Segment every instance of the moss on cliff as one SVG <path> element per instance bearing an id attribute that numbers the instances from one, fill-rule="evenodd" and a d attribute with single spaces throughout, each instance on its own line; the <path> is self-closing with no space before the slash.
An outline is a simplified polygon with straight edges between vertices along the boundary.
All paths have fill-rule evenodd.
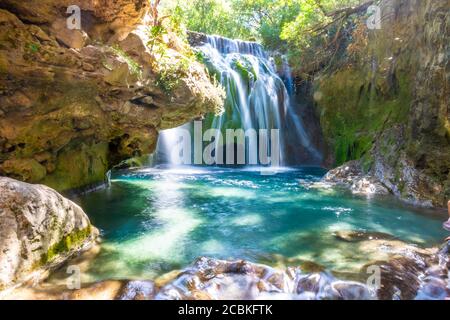
<path id="1" fill-rule="evenodd" d="M 109 170 L 108 155 L 109 152 L 108 143 L 99 143 L 97 144 L 83 144 L 65 148 L 59 155 L 57 159 L 55 171 L 50 175 L 46 176 L 41 182 L 57 190 L 64 191 L 81 188 L 100 183 L 105 181 L 105 173 Z"/>
<path id="2" fill-rule="evenodd" d="M 379 133 L 386 127 L 406 122 L 411 102 L 411 86 L 408 76 L 395 76 L 399 78 L 395 86 L 396 94 L 391 96 L 390 91 L 383 92 L 384 79 L 379 79 L 378 83 L 370 79 L 370 75 L 355 68 L 350 68 L 338 71 L 331 75 L 320 79 L 316 85 L 316 101 L 319 109 L 322 128 L 325 136 L 333 149 L 336 164 L 340 165 L 348 161 L 363 158 L 370 162 L 370 151 Z"/>

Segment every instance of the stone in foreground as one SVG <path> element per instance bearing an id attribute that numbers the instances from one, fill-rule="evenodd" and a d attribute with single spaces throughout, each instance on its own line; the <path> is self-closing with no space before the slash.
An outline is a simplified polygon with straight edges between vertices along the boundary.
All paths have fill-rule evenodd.
<path id="1" fill-rule="evenodd" d="M 8 178 L 0 177 L 0 290 L 15 286 L 29 280 L 42 278 L 46 270 L 57 265 L 95 240 L 98 234 L 97 229 L 92 226 L 87 216 L 79 206 L 62 196 L 52 189 L 42 185 L 33 185 L 21 182 Z"/>

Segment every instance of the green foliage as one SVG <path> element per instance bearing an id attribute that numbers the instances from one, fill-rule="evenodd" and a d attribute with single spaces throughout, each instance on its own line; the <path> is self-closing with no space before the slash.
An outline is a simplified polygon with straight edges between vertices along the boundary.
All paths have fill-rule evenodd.
<path id="1" fill-rule="evenodd" d="M 325 39 L 331 35 L 326 32 L 336 33 L 336 29 L 330 23 L 333 19 L 330 14 L 340 9 L 349 7 L 366 2 L 365 0 L 194 0 L 190 1 L 172 0 L 166 0 L 164 10 L 173 17 L 180 24 L 184 24 L 188 30 L 219 35 L 227 37 L 260 42 L 268 49 L 289 52 L 292 56 L 306 53 L 311 48 L 324 44 Z M 332 27 L 324 33 L 321 27 L 328 26 L 329 23 Z"/>
<path id="2" fill-rule="evenodd" d="M 260 41 L 269 48 L 274 49 L 278 49 L 284 43 L 280 38 L 280 34 L 284 25 L 295 18 L 299 12 L 301 0 L 201 0 L 185 1 L 174 0 L 167 1 L 165 9 L 170 15 L 175 17 L 179 23 L 183 23 L 189 30 L 210 34 L 215 34 L 227 37 L 253 41 Z"/>
<path id="3" fill-rule="evenodd" d="M 184 77 L 188 74 L 190 61 L 188 58 L 183 57 L 177 60 L 170 59 L 166 59 L 160 60 L 159 71 L 157 76 L 156 83 L 166 94 L 170 94 L 179 85 L 180 79 Z"/>
<path id="4" fill-rule="evenodd" d="M 180 0 L 165 1 L 165 9 L 167 13 L 174 17 L 176 21 L 185 25 L 188 30 L 206 33 L 207 34 L 216 34 L 233 38 L 239 38 L 248 39 L 255 35 L 250 28 L 243 24 L 239 14 L 238 15 L 233 6 L 234 1 L 222 0 L 194 0 L 190 1 Z"/>
<path id="5" fill-rule="evenodd" d="M 166 28 L 162 25 L 153 25 L 148 28 L 149 42 L 148 44 L 150 48 L 150 51 L 152 51 L 156 44 L 161 43 L 163 42 L 163 38 L 164 34 L 168 34 Z"/>
<path id="6" fill-rule="evenodd" d="M 321 114 L 321 126 L 325 135 L 329 140 L 329 145 L 334 147 L 336 165 L 340 165 L 350 160 L 362 159 L 365 169 L 370 166 L 370 151 L 375 141 L 384 128 L 403 123 L 407 120 L 407 116 L 411 100 L 409 76 L 397 73 L 399 90 L 397 95 L 393 96 L 376 89 L 370 85 L 371 81 L 363 70 L 353 69 L 341 70 L 328 77 L 321 80 L 319 86 L 322 97 L 317 104 Z M 383 79 L 379 79 L 378 88 L 382 88 Z"/>
<path id="7" fill-rule="evenodd" d="M 156 84 L 164 93 L 169 94 L 178 86 L 182 78 L 187 76 L 189 72 L 189 65 L 200 58 L 198 56 L 187 43 L 186 30 L 182 22 L 181 7 L 177 6 L 173 7 L 170 14 L 161 18 L 159 15 L 160 8 L 157 4 L 152 7 L 152 22 L 147 28 L 147 35 L 149 39 L 147 46 L 150 50 L 154 58 L 154 62 L 153 66 L 156 73 Z M 177 53 L 172 49 L 171 39 L 176 39 Z"/>
<path id="8" fill-rule="evenodd" d="M 142 67 L 140 66 L 138 62 L 137 62 L 124 52 L 118 45 L 111 47 L 111 49 L 114 53 L 117 56 L 121 59 L 126 63 L 128 64 L 129 69 L 132 73 L 133 74 L 140 76 L 142 71 Z M 109 70 L 108 66 L 104 61 L 103 65 Z"/>
<path id="9" fill-rule="evenodd" d="M 253 81 L 255 81 L 258 79 L 256 71 L 253 66 L 245 57 L 240 57 L 242 58 L 236 58 L 233 62 L 233 68 L 245 79 L 249 86 Z"/>
<path id="10" fill-rule="evenodd" d="M 280 49 L 280 46 L 284 46 L 284 43 L 280 37 L 280 35 L 285 25 L 296 18 L 300 11 L 301 0 L 232 0 L 234 10 L 240 18 L 239 24 L 240 23 L 249 27 L 253 32 L 258 40 L 262 42 L 263 45 L 270 49 Z"/>
<path id="11" fill-rule="evenodd" d="M 203 63 L 205 62 L 205 56 L 203 52 L 198 50 L 198 51 L 195 52 L 195 57 L 198 62 Z"/>
<path id="12" fill-rule="evenodd" d="M 174 56 L 166 43 L 162 41 L 159 41 L 152 44 L 155 57 L 157 62 L 155 66 L 157 74 L 156 81 L 157 86 L 166 94 L 170 94 L 180 84 L 180 79 L 187 76 L 189 72 L 189 66 L 196 58 L 195 53 L 187 48 L 186 49 L 182 56 Z"/>

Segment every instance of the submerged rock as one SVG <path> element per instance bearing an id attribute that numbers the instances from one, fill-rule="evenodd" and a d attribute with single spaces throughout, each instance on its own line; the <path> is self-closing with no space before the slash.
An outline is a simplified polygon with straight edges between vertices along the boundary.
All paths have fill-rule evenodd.
<path id="1" fill-rule="evenodd" d="M 42 278 L 48 269 L 61 263 L 93 242 L 99 233 L 91 224 L 88 217 L 78 205 L 63 197 L 53 190 L 43 185 L 31 185 L 8 178 L 0 177 L 0 290 L 9 288 L 29 280 Z"/>
<path id="2" fill-rule="evenodd" d="M 378 266 L 380 271 L 380 286 L 377 291 L 378 299 L 387 300 L 410 300 L 414 299 L 423 300 L 442 300 L 450 297 L 449 261 L 449 254 L 448 247 L 450 244 L 446 244 L 442 249 L 438 251 L 433 249 L 418 249 L 414 252 L 408 251 L 412 248 L 398 248 L 400 254 L 384 261 L 376 261 L 368 264 L 362 268 L 362 272 L 366 271 L 368 267 Z"/>

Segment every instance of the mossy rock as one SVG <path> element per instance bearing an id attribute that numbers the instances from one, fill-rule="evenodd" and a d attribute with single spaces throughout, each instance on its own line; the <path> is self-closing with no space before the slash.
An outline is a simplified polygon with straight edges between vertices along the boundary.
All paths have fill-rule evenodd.
<path id="1" fill-rule="evenodd" d="M 79 230 L 74 231 L 66 236 L 63 237 L 60 241 L 49 248 L 46 253 L 41 256 L 40 263 L 36 267 L 44 266 L 52 261 L 59 256 L 64 254 L 68 254 L 72 250 L 81 246 L 87 238 L 91 236 L 92 232 L 92 227 L 89 225 L 87 228 Z"/>
<path id="2" fill-rule="evenodd" d="M 37 182 L 41 180 L 45 177 L 47 173 L 46 168 L 34 159 L 12 159 L 6 161 L 0 165 L 0 172 L 5 175 L 11 176 L 23 181 Z"/>
<path id="3" fill-rule="evenodd" d="M 106 173 L 109 169 L 108 154 L 109 156 L 109 148 L 108 143 L 90 144 L 83 144 L 75 146 L 70 146 L 61 151 L 58 156 L 56 163 L 56 169 L 52 174 L 45 177 L 41 182 L 59 191 L 64 192 L 93 185 L 106 181 Z"/>

